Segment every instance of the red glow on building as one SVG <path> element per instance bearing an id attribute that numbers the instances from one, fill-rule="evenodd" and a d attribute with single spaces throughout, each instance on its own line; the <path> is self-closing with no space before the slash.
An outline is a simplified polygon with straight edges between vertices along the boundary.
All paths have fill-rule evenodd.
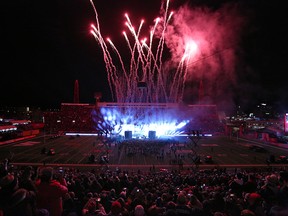
<path id="1" fill-rule="evenodd" d="M 286 113 L 284 117 L 284 132 L 287 133 L 288 133 L 288 113 Z"/>

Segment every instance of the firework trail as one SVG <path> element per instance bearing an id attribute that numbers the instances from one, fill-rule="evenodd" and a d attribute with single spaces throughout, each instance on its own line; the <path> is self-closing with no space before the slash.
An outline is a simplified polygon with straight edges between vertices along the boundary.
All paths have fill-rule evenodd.
<path id="1" fill-rule="evenodd" d="M 181 103 L 183 98 L 186 75 L 191 57 L 188 56 L 189 52 L 185 51 L 182 61 L 179 64 L 176 71 L 163 67 L 163 55 L 165 47 L 166 31 L 169 23 L 173 15 L 173 11 L 169 13 L 169 0 L 166 1 L 164 17 L 155 19 L 155 23 L 150 33 L 149 42 L 147 38 L 140 40 L 140 35 L 144 21 L 142 20 L 138 28 L 136 30 L 127 13 L 125 16 L 126 20 L 126 25 L 131 35 L 130 39 L 125 31 L 123 34 L 130 51 L 130 64 L 126 66 L 119 51 L 110 39 L 104 40 L 101 34 L 97 10 L 92 0 L 90 0 L 95 13 L 96 25 L 91 25 L 91 32 L 103 51 L 103 58 L 106 65 L 107 75 L 109 85 L 112 96 L 112 100 L 116 102 L 129 103 L 133 102 L 152 103 Z M 156 31 L 158 35 L 154 35 Z M 120 67 L 118 66 L 120 62 Z"/>

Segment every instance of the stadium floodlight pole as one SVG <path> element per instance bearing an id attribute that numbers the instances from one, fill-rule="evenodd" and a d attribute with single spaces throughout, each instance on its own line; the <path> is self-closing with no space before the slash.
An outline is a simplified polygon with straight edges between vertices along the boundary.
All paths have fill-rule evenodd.
<path id="1" fill-rule="evenodd" d="M 200 132 L 197 130 L 198 131 L 192 130 L 191 133 L 188 134 L 189 139 L 193 142 L 194 146 L 194 147 L 198 147 L 198 143 L 201 137 L 200 136 Z"/>
<path id="2" fill-rule="evenodd" d="M 192 141 L 193 145 L 193 147 L 191 144 L 192 155 L 191 155 L 194 165 L 195 163 L 196 168 L 198 168 L 200 161 L 200 156 L 198 154 L 197 150 L 196 150 L 198 146 L 198 143 L 200 140 L 201 139 L 200 132 L 199 130 L 190 130 L 188 133 L 188 138 Z"/>
<path id="3" fill-rule="evenodd" d="M 44 118 L 44 122 L 43 133 L 43 142 L 45 145 L 45 130 L 46 132 L 45 127 L 45 120 Z"/>

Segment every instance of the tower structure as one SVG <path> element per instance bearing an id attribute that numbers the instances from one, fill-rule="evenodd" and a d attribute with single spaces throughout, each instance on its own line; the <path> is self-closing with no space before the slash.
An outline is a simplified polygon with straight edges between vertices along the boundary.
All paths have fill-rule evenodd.
<path id="1" fill-rule="evenodd" d="M 284 120 L 284 133 L 287 134 L 288 134 L 288 113 L 285 113 Z"/>
<path id="2" fill-rule="evenodd" d="M 74 87 L 74 101 L 73 102 L 75 103 L 79 103 L 79 85 L 78 80 L 75 80 Z"/>
<path id="3" fill-rule="evenodd" d="M 198 91 L 198 102 L 201 102 L 199 103 L 203 102 L 202 99 L 203 101 L 204 92 L 203 85 L 203 81 L 201 78 Z"/>
<path id="4" fill-rule="evenodd" d="M 96 104 L 97 106 L 100 101 L 102 97 L 102 93 L 100 92 L 96 92 L 94 93 L 94 97 L 96 100 Z"/>

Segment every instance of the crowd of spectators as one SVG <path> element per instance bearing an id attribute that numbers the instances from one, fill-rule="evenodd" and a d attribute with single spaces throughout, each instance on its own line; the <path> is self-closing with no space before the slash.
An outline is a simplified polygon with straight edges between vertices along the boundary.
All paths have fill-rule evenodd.
<path id="1" fill-rule="evenodd" d="M 164 157 L 165 151 L 165 147 L 169 145 L 176 145 L 180 142 L 172 139 L 171 140 L 167 140 L 143 139 L 145 140 L 139 139 L 126 139 L 128 140 L 124 140 L 117 142 L 118 150 L 119 152 L 123 149 L 126 156 L 130 156 L 139 154 L 144 155 L 153 155 L 158 157 L 159 158 Z"/>
<path id="2" fill-rule="evenodd" d="M 200 216 L 279 216 L 288 215 L 288 172 L 283 168 L 272 168 L 230 169 L 217 168 L 206 170 L 191 169 L 187 170 L 170 170 L 160 171 L 153 169 L 145 172 L 140 170 L 136 172 L 118 169 L 114 171 L 110 170 L 79 169 L 69 168 L 60 169 L 45 166 L 37 167 L 28 166 L 22 167 L 6 166 L 1 166 L 0 179 L 0 216 L 86 216 L 90 215 L 129 216 L 152 216 L 156 215 L 179 216 L 191 215 Z"/>
<path id="3" fill-rule="evenodd" d="M 174 139 L 156 139 L 158 140 L 152 139 L 127 139 L 125 140 L 117 141 L 116 144 L 118 148 L 118 155 L 120 155 L 123 149 L 124 155 L 128 157 L 135 156 L 154 156 L 157 160 L 166 161 L 170 164 L 182 164 L 185 157 L 185 155 L 189 157 L 189 155 L 185 154 L 181 151 L 185 146 L 190 143 L 186 141 L 181 141 Z"/>

